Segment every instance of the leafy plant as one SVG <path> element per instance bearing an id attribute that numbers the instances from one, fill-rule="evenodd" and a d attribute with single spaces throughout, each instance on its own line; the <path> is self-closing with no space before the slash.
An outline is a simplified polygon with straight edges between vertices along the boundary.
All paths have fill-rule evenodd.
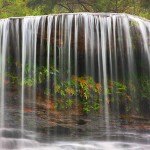
<path id="1" fill-rule="evenodd" d="M 37 67 L 36 68 L 35 72 L 33 66 L 31 66 L 28 64 L 26 64 L 25 67 L 24 75 L 24 79 L 22 82 L 21 70 L 22 72 L 21 64 L 18 68 L 18 71 L 20 71 L 20 77 L 19 75 L 15 73 L 7 72 L 7 76 L 10 80 L 12 85 L 13 84 L 17 84 L 20 85 L 24 84 L 24 86 L 33 86 L 34 84 L 38 85 L 43 84 L 48 84 L 46 83 L 47 81 L 48 76 L 50 79 L 54 78 L 54 75 L 58 80 L 59 78 L 59 71 L 53 67 L 51 65 L 49 69 L 45 66 Z"/>
<path id="2" fill-rule="evenodd" d="M 139 90 L 141 94 L 140 94 L 142 98 L 150 99 L 150 79 L 147 77 L 141 77 L 139 83 L 140 83 L 139 86 Z"/>
<path id="3" fill-rule="evenodd" d="M 16 74 L 8 72 L 7 74 L 7 78 L 11 79 L 10 80 L 10 83 L 15 84 L 18 82 L 18 76 Z"/>
<path id="4" fill-rule="evenodd" d="M 108 95 L 110 107 L 111 108 L 115 110 L 119 108 L 120 113 L 125 113 L 130 111 L 131 109 L 131 98 L 129 94 L 128 93 L 129 87 L 128 87 L 124 84 L 121 82 L 116 81 L 112 81 L 110 80 L 107 85 L 108 85 L 107 93 Z"/>
<path id="5" fill-rule="evenodd" d="M 61 109 L 68 108 L 72 108 L 76 100 L 82 105 L 83 109 L 84 112 L 88 112 L 100 110 L 102 102 L 104 101 L 105 95 L 106 93 L 107 95 L 110 106 L 114 106 L 117 104 L 119 105 L 121 109 L 127 112 L 130 111 L 130 107 L 131 103 L 130 104 L 131 99 L 128 93 L 128 87 L 124 84 L 120 82 L 114 81 L 109 81 L 107 84 L 107 89 L 104 89 L 104 85 L 97 83 L 96 83 L 92 77 L 82 77 L 72 76 L 70 80 L 63 81 L 58 83 L 54 86 L 54 91 L 53 96 L 57 97 L 56 104 L 57 107 L 55 108 Z"/>
<path id="6" fill-rule="evenodd" d="M 113 94 L 122 95 L 126 94 L 127 90 L 127 86 L 120 82 L 113 81 L 109 81 L 108 86 L 108 94 L 111 95 Z"/>
<path id="7" fill-rule="evenodd" d="M 100 106 L 100 95 L 101 91 L 100 88 L 100 84 L 96 83 L 95 82 L 91 77 L 79 77 L 73 76 L 70 80 L 64 81 L 59 84 L 58 84 L 54 87 L 55 89 L 55 96 L 57 96 L 57 99 L 61 99 L 63 101 L 57 101 L 57 103 L 64 102 L 64 107 L 62 103 L 60 104 L 62 105 L 56 104 L 58 109 L 59 108 L 63 108 L 61 107 L 69 108 L 73 107 L 73 105 L 76 99 L 77 100 L 81 103 L 83 107 L 83 111 L 88 112 L 92 111 L 93 110 L 99 110 Z"/>
<path id="8" fill-rule="evenodd" d="M 143 77 L 139 78 L 139 84 L 137 88 L 138 92 L 137 94 L 138 98 L 138 107 L 141 114 L 141 112 L 144 113 L 149 113 L 150 111 L 150 78 L 146 76 L 141 76 Z"/>

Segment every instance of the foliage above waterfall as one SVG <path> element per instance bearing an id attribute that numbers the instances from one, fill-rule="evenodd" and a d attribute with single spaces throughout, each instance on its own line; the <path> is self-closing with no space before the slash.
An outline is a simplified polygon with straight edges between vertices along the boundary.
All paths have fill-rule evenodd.
<path id="1" fill-rule="evenodd" d="M 125 0 L 60 0 L 11 0 L 0 0 L 0 18 L 13 17 L 17 16 L 36 15 L 41 15 L 53 13 L 76 12 L 104 12 L 123 13 L 128 13 L 138 15 L 150 19 L 150 5 L 149 0 L 131 0 L 133 1 Z"/>

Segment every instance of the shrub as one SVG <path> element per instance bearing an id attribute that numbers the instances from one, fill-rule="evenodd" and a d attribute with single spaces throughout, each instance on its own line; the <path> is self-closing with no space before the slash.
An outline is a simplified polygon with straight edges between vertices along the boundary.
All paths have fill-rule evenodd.
<path id="1" fill-rule="evenodd" d="M 100 98 L 101 88 L 100 84 L 96 83 L 91 77 L 77 77 L 73 76 L 70 80 L 64 81 L 59 84 L 58 83 L 55 87 L 55 93 L 58 100 L 61 99 L 64 103 L 64 107 L 61 102 L 61 106 L 57 103 L 60 103 L 60 101 L 57 101 L 56 106 L 57 104 L 57 108 L 63 107 L 68 108 L 71 108 L 75 102 L 76 99 L 77 101 L 81 103 L 83 107 L 83 111 L 88 112 L 94 110 L 99 110 L 100 106 Z"/>
<path id="2" fill-rule="evenodd" d="M 37 65 L 36 72 L 34 72 L 34 68 L 32 67 L 28 64 L 25 65 L 24 77 L 24 81 L 22 83 L 21 70 L 22 72 L 21 64 L 18 69 L 18 70 L 20 73 L 20 77 L 19 75 L 15 73 L 7 72 L 7 76 L 10 80 L 11 85 L 12 84 L 16 84 L 20 85 L 24 84 L 24 86 L 29 87 L 34 86 L 35 83 L 37 85 L 44 84 L 46 85 L 48 75 L 49 76 L 51 80 L 55 76 L 59 77 L 59 71 L 53 67 L 51 66 L 49 69 L 45 66 L 38 67 Z"/>
<path id="3" fill-rule="evenodd" d="M 115 113 L 117 108 L 118 109 L 119 108 L 120 113 L 123 113 L 130 112 L 131 108 L 131 98 L 129 94 L 129 87 L 122 83 L 123 82 L 113 81 L 109 81 L 108 84 L 108 92 L 110 103 L 112 109 L 115 109 Z"/>

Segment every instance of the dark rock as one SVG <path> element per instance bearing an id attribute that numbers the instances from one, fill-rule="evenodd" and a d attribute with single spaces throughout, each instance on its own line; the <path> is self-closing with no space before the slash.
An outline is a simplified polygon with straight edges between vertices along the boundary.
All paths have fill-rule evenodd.
<path id="1" fill-rule="evenodd" d="M 49 127 L 48 129 L 50 134 L 53 135 L 57 135 L 62 136 L 60 135 L 64 136 L 62 135 L 67 135 L 71 134 L 71 129 L 65 127 L 59 126 L 55 126 L 53 127 Z"/>
<path id="2" fill-rule="evenodd" d="M 85 125 L 87 122 L 84 120 L 81 119 L 77 121 L 77 124 L 80 125 Z"/>

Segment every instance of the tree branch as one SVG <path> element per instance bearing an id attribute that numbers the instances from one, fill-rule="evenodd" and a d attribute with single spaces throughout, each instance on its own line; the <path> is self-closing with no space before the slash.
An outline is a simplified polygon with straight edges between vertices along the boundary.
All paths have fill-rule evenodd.
<path id="1" fill-rule="evenodd" d="M 68 10 L 73 13 L 74 12 L 69 6 L 69 5 L 73 6 L 74 5 L 79 5 L 83 7 L 85 11 L 91 12 L 90 11 L 86 6 L 86 5 L 91 7 L 92 9 L 93 7 L 93 5 L 85 1 L 78 0 L 74 2 L 60 3 L 58 3 L 56 4 Z M 67 6 L 66 7 L 66 5 L 67 5 Z"/>
<path id="2" fill-rule="evenodd" d="M 87 3 L 84 3 L 83 5 L 83 3 L 79 0 L 78 0 L 78 4 L 82 6 L 85 10 L 89 12 L 88 8 L 84 5 L 85 4 Z"/>
<path id="3" fill-rule="evenodd" d="M 60 3 L 57 4 L 57 5 L 62 7 L 68 10 L 68 11 L 73 13 L 73 11 L 71 9 Z"/>

